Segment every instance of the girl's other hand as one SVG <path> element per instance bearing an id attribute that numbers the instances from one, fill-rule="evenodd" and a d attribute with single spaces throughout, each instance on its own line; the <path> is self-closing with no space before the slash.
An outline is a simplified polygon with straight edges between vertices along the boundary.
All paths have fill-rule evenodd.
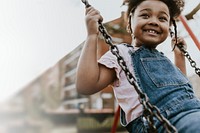
<path id="1" fill-rule="evenodd" d="M 172 46 L 171 44 L 172 48 L 173 49 L 174 48 L 174 52 L 176 54 L 181 54 L 182 53 L 178 47 L 177 45 L 176 47 L 175 44 L 176 44 L 176 40 L 175 37 L 173 37 L 171 42 Z M 177 40 L 177 44 L 178 44 L 182 45 L 185 50 L 187 49 L 187 45 L 184 39 L 182 38 L 184 37 L 178 37 Z M 175 46 L 175 47 L 176 48 L 173 47 Z"/>

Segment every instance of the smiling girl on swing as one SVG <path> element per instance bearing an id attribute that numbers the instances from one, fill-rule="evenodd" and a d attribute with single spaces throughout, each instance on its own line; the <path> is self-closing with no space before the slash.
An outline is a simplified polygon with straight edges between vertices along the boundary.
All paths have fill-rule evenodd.
<path id="1" fill-rule="evenodd" d="M 132 37 L 132 44 L 117 44 L 120 53 L 126 62 L 129 69 L 136 79 L 136 83 L 143 92 L 148 96 L 150 103 L 159 108 L 161 114 L 168 119 L 171 124 L 176 127 L 177 131 L 181 133 L 200 133 L 200 102 L 194 94 L 193 89 L 186 76 L 185 57 L 175 45 L 179 44 L 186 48 L 186 44 L 183 38 L 176 36 L 172 38 L 172 43 L 175 59 L 174 65 L 162 52 L 160 52 L 155 48 L 165 40 L 170 35 L 170 26 L 173 24 L 176 28 L 175 20 L 180 14 L 185 3 L 181 0 L 129 0 L 127 15 L 129 20 L 128 26 Z M 86 18 L 87 36 L 78 64 L 76 82 L 77 91 L 82 94 L 90 95 L 100 91 L 108 85 L 112 84 L 114 93 L 117 101 L 121 109 L 121 124 L 131 133 L 148 132 L 148 125 L 143 117 L 143 107 L 140 102 L 138 97 L 139 97 L 133 86 L 129 83 L 122 69 L 119 65 L 115 56 L 109 51 L 102 56 L 98 61 L 97 57 L 98 27 L 98 21 L 102 21 L 102 17 L 97 10 L 90 6 L 86 8 Z M 159 120 L 153 119 L 158 132 L 162 133 L 165 130 Z"/>

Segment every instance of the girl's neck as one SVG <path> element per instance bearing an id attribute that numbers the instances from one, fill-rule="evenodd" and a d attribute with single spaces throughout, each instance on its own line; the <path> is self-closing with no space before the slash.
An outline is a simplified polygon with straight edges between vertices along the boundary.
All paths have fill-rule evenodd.
<path id="1" fill-rule="evenodd" d="M 143 46 L 146 47 L 153 49 L 156 49 L 156 47 L 152 47 L 144 45 L 145 44 L 141 45 L 137 45 L 133 42 L 132 41 L 131 45 L 136 48 L 139 48 Z"/>
<path id="2" fill-rule="evenodd" d="M 143 45 L 139 45 L 134 42 L 136 41 L 132 41 L 131 44 L 133 46 L 138 48 L 142 46 Z"/>

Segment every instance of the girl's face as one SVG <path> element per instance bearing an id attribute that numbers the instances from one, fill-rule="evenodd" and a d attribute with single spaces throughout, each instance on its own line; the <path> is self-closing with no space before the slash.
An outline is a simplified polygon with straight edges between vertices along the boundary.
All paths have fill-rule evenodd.
<path id="1" fill-rule="evenodd" d="M 131 18 L 131 26 L 134 38 L 135 44 L 135 46 L 140 47 L 138 46 L 144 45 L 155 48 L 158 44 L 162 43 L 168 36 L 169 35 L 170 19 L 169 10 L 166 4 L 161 1 L 157 0 L 145 0 L 147 1 L 143 1 L 140 5 L 138 5 L 133 14 Z"/>

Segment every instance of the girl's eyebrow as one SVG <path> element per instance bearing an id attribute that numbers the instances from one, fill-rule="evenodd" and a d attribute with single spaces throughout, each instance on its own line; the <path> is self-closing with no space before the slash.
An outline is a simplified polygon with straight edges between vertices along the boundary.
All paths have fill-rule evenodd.
<path id="1" fill-rule="evenodd" d="M 138 12 L 149 11 L 153 11 L 149 8 L 146 8 L 141 10 Z M 169 18 L 169 15 L 164 11 L 160 11 L 160 13 L 167 15 Z"/>
<path id="2" fill-rule="evenodd" d="M 169 18 L 169 13 L 168 15 L 165 11 L 161 11 L 161 13 L 167 15 Z"/>

